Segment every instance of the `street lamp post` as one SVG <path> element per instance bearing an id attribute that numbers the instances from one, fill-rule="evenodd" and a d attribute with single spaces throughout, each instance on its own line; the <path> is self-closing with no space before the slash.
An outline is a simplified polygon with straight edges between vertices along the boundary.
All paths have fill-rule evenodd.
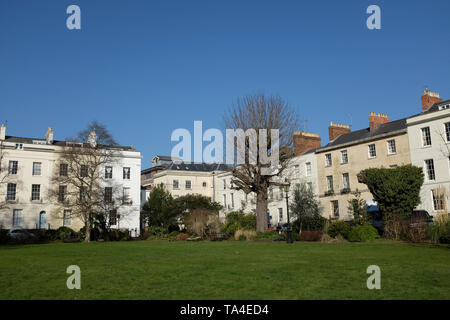
<path id="1" fill-rule="evenodd" d="M 287 221 L 287 242 L 288 244 L 292 244 L 293 243 L 292 236 L 292 228 L 290 223 L 289 206 L 288 197 L 289 199 L 289 193 L 290 183 L 287 178 L 285 179 L 284 190 L 286 195 Z"/>

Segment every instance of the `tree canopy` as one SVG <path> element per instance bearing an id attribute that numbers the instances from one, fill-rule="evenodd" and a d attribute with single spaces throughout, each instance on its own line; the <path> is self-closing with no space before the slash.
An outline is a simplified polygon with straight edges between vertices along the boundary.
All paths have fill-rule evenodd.
<path id="1" fill-rule="evenodd" d="M 388 214 L 408 216 L 420 202 L 420 190 L 424 180 L 424 175 L 421 167 L 406 165 L 395 168 L 372 168 L 361 171 L 358 175 L 359 182 L 366 184 L 378 205 L 380 211 L 384 214 Z"/>

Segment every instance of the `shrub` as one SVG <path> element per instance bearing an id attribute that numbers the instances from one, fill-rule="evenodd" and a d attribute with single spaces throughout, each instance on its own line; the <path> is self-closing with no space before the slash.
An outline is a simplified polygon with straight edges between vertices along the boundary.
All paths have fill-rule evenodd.
<path id="1" fill-rule="evenodd" d="M 450 218 L 449 214 L 440 214 L 436 217 L 435 222 L 434 222 L 428 226 L 427 233 L 428 237 L 432 240 L 433 243 L 442 243 L 446 244 L 450 243 Z"/>
<path id="2" fill-rule="evenodd" d="M 206 233 L 209 228 L 209 223 L 213 221 L 215 216 L 217 216 L 216 212 L 211 210 L 203 209 L 196 209 L 188 214 L 187 212 L 184 222 L 188 231 L 193 234 L 202 237 L 206 236 Z"/>
<path id="3" fill-rule="evenodd" d="M 348 235 L 348 240 L 352 242 L 364 242 L 373 241 L 379 237 L 377 231 L 374 227 L 370 226 L 358 226 L 354 228 L 353 228 Z"/>
<path id="4" fill-rule="evenodd" d="M 238 230 L 234 235 L 234 239 L 237 240 L 254 240 L 256 237 L 256 231 L 250 230 Z"/>
<path id="5" fill-rule="evenodd" d="M 176 240 L 179 241 L 184 241 L 189 238 L 189 234 L 185 233 L 180 233 L 176 236 Z"/>
<path id="6" fill-rule="evenodd" d="M 323 233 L 321 238 L 320 241 L 323 242 L 328 243 L 332 242 L 336 242 L 336 239 L 333 238 L 326 233 Z"/>
<path id="7" fill-rule="evenodd" d="M 232 237 L 238 230 L 256 230 L 256 216 L 250 213 L 245 215 L 243 212 L 231 212 L 226 215 L 226 223 L 221 227 L 221 232 L 226 233 Z"/>
<path id="8" fill-rule="evenodd" d="M 167 235 L 167 229 L 162 227 L 152 225 L 152 226 L 147 227 L 145 231 L 146 231 L 150 234 L 148 235 L 154 237 L 159 238 L 165 238 Z"/>
<path id="9" fill-rule="evenodd" d="M 278 232 L 274 231 L 266 231 L 264 232 L 257 232 L 256 235 L 256 239 L 266 239 L 273 240 L 279 236 Z"/>
<path id="10" fill-rule="evenodd" d="M 76 232 L 70 228 L 63 226 L 61 227 L 60 227 L 56 230 L 57 236 L 58 239 L 63 240 L 71 238 L 73 238 L 76 236 Z"/>
<path id="11" fill-rule="evenodd" d="M 0 244 L 6 244 L 8 243 L 10 239 L 9 240 L 8 230 L 4 229 L 0 229 Z"/>
<path id="12" fill-rule="evenodd" d="M 327 233 L 332 237 L 334 238 L 340 235 L 347 239 L 350 231 L 351 229 L 350 225 L 346 222 L 341 220 L 337 220 L 330 224 L 328 227 Z"/>
<path id="13" fill-rule="evenodd" d="M 171 231 L 173 232 L 169 233 L 169 238 L 176 238 L 178 236 L 179 232 L 180 231 Z"/>
<path id="14" fill-rule="evenodd" d="M 321 241 L 323 233 L 322 231 L 314 230 L 312 231 L 303 231 L 299 236 L 299 240 L 302 241 Z"/>

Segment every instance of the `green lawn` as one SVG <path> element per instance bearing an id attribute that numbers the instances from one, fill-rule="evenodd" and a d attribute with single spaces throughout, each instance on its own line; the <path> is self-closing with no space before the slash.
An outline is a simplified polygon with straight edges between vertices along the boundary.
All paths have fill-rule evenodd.
<path id="1" fill-rule="evenodd" d="M 434 246 L 384 243 L 372 244 L 332 243 L 297 243 L 290 245 L 280 242 L 188 242 L 137 241 L 133 242 L 83 243 L 57 243 L 41 245 L 9 246 L 0 246 L 0 299 L 227 299 L 450 299 L 450 248 Z M 69 290 L 66 286 L 66 268 L 70 265 L 78 265 L 81 269 L 81 290 Z M 381 269 L 381 290 L 368 290 L 366 286 L 367 275 L 366 270 L 369 265 L 378 265 Z"/>

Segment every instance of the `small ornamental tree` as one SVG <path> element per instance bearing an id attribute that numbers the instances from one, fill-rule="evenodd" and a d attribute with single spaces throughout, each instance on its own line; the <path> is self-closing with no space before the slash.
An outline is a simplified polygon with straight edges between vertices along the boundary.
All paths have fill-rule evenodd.
<path id="1" fill-rule="evenodd" d="M 293 221 L 294 228 L 300 231 L 305 230 L 320 230 L 323 228 L 326 219 L 321 216 L 321 209 L 319 200 L 315 197 L 313 190 L 303 181 L 295 185 L 292 203 L 291 202 L 290 209 L 293 217 L 294 223 Z"/>
<path id="2" fill-rule="evenodd" d="M 348 212 L 350 212 L 353 216 L 353 220 L 355 224 L 360 225 L 369 224 L 371 219 L 368 213 L 365 200 L 361 198 L 361 193 L 357 188 L 353 194 L 354 197 L 349 200 L 348 201 Z"/>
<path id="3" fill-rule="evenodd" d="M 157 227 L 161 229 L 165 232 L 169 232 L 169 229 L 176 229 L 178 222 L 179 213 L 176 209 L 173 197 L 168 190 L 164 188 L 164 186 L 159 185 L 153 189 L 148 199 L 144 205 L 141 214 L 142 218 L 147 225 L 151 227 Z"/>
<path id="4" fill-rule="evenodd" d="M 358 175 L 359 182 L 366 184 L 378 205 L 379 209 L 383 214 L 392 215 L 392 217 L 407 217 L 420 202 L 420 190 L 424 180 L 424 176 L 422 168 L 410 165 L 406 165 L 391 169 L 385 168 L 372 168 L 361 171 Z"/>
<path id="5" fill-rule="evenodd" d="M 194 194 L 188 194 L 175 199 L 174 198 L 174 203 L 178 211 L 181 216 L 186 217 L 193 211 L 199 209 L 210 211 L 217 212 L 223 208 L 218 202 L 213 202 L 210 197 Z"/>

